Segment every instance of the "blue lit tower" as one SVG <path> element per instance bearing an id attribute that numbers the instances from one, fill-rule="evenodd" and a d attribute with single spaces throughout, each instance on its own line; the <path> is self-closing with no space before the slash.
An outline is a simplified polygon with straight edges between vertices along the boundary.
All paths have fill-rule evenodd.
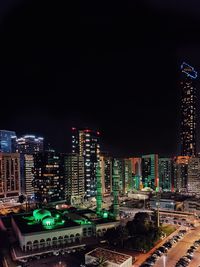
<path id="1" fill-rule="evenodd" d="M 183 63 L 181 66 L 182 77 L 181 82 L 181 137 L 181 155 L 184 156 L 195 156 L 196 154 L 196 127 L 197 123 L 196 102 L 196 89 L 194 83 L 197 77 L 197 73 L 192 66 L 188 65 L 187 63 Z"/>
<path id="2" fill-rule="evenodd" d="M 118 171 L 118 163 L 115 159 L 114 161 L 113 168 L 113 199 L 114 197 L 113 202 L 113 214 L 116 220 L 119 220 L 119 179 L 120 177 Z"/>
<path id="3" fill-rule="evenodd" d="M 15 152 L 16 133 L 13 131 L 4 130 L 0 130 L 0 152 L 6 153 L 10 153 Z"/>
<path id="4" fill-rule="evenodd" d="M 96 168 L 96 172 L 97 188 L 97 193 L 96 198 L 97 210 L 96 210 L 98 214 L 100 214 L 102 210 L 102 186 L 101 173 L 101 169 L 99 161 Z"/>

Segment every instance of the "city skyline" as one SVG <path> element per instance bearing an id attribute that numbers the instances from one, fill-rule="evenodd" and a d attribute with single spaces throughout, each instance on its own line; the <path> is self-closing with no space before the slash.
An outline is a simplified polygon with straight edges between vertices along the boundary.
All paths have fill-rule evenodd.
<path id="1" fill-rule="evenodd" d="M 86 127 L 99 129 L 102 133 L 103 143 L 102 149 L 110 151 L 115 155 L 122 156 L 155 153 L 168 156 L 180 154 L 180 149 L 177 145 L 180 131 L 180 102 L 181 90 L 179 84 L 181 74 L 180 66 L 184 60 L 198 71 L 200 67 L 200 59 L 198 55 L 198 46 L 200 40 L 197 34 L 199 27 L 197 22 L 198 16 L 191 17 L 192 13 L 199 13 L 190 7 L 186 8 L 186 2 L 180 11 L 178 6 L 167 14 L 156 1 L 142 2 L 134 4 L 129 1 L 121 7 L 115 2 L 115 9 L 110 2 L 97 8 L 97 4 L 88 2 L 80 5 L 80 15 L 73 3 L 66 3 L 62 6 L 40 3 L 39 10 L 36 2 L 19 1 L 12 10 L 3 3 L 1 13 L 6 10 L 1 18 L 2 23 L 0 27 L 2 34 L 1 51 L 3 51 L 0 65 L 1 77 L 2 98 L 9 100 L 9 110 L 6 102 L 4 115 L 1 120 L 1 129 L 15 130 L 20 135 L 28 133 L 41 135 L 46 137 L 48 142 L 59 151 L 70 151 L 71 126 L 81 128 Z M 50 14 L 54 12 L 56 20 L 52 21 Z M 198 79 L 196 89 L 200 88 L 200 83 Z M 145 14 L 145 21 L 139 20 Z M 10 8 L 14 5 L 10 0 Z M 171 5 L 168 0 L 166 7 Z M 93 16 L 89 15 L 94 11 Z"/>

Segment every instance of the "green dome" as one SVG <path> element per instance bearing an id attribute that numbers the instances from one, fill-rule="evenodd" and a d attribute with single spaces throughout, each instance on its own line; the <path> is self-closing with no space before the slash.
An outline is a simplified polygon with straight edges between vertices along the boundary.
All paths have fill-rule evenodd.
<path id="1" fill-rule="evenodd" d="M 55 221 L 53 217 L 52 216 L 49 216 L 45 217 L 42 221 L 42 225 L 45 227 L 50 227 L 54 225 L 55 223 Z"/>
<path id="2" fill-rule="evenodd" d="M 51 212 L 47 210 L 43 209 L 38 209 L 40 210 L 35 210 L 33 213 L 34 219 L 37 221 L 42 221 L 45 217 L 50 216 L 51 216 Z"/>

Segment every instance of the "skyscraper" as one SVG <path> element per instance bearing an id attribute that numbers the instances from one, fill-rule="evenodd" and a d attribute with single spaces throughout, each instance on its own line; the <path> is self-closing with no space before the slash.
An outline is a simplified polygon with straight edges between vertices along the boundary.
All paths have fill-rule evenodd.
<path id="1" fill-rule="evenodd" d="M 33 155 L 23 154 L 21 154 L 20 157 L 21 178 L 21 193 L 26 196 L 31 197 L 34 195 L 34 188 L 32 182 L 33 184 L 34 174 L 34 159 Z"/>
<path id="2" fill-rule="evenodd" d="M 84 158 L 78 154 L 74 153 L 72 154 L 66 154 L 62 155 L 63 160 L 62 158 L 64 169 L 64 176 L 65 198 L 69 203 L 73 205 L 77 205 L 83 202 L 83 199 L 85 194 L 84 173 Z"/>
<path id="3" fill-rule="evenodd" d="M 97 162 L 99 161 L 100 153 L 100 149 L 99 140 L 100 132 L 89 129 L 80 129 L 72 128 L 72 153 L 78 153 L 79 155 L 84 157 L 85 173 L 85 185 L 86 195 L 87 197 L 91 197 L 96 195 L 97 186 L 96 181 L 96 170 Z"/>
<path id="4" fill-rule="evenodd" d="M 47 201 L 47 202 L 51 202 L 63 200 L 65 199 L 64 192 L 64 180 L 63 173 L 60 166 L 60 155 L 57 154 L 53 151 L 45 151 L 47 152 L 38 153 L 34 155 L 34 178 L 33 183 L 36 200 L 40 202 Z"/>
<path id="5" fill-rule="evenodd" d="M 0 152 L 6 153 L 10 153 L 15 152 L 15 147 L 16 133 L 13 131 L 4 130 L 0 130 Z"/>
<path id="6" fill-rule="evenodd" d="M 101 171 L 102 187 L 102 192 L 104 196 L 109 195 L 112 193 L 112 157 L 105 153 L 101 153 L 100 158 Z"/>
<path id="7" fill-rule="evenodd" d="M 148 187 L 154 190 L 158 187 L 159 187 L 158 169 L 158 155 L 156 154 L 149 154 L 151 155 L 146 155 L 142 156 L 142 181 L 143 187 Z"/>
<path id="8" fill-rule="evenodd" d="M 3 198 L 16 197 L 19 195 L 20 191 L 20 155 L 17 153 L 0 153 L 0 198 Z"/>
<path id="9" fill-rule="evenodd" d="M 140 190 L 142 185 L 142 171 L 141 167 L 142 163 L 142 159 L 140 158 L 130 158 L 132 166 L 132 174 L 133 184 L 133 188 L 137 190 Z"/>
<path id="10" fill-rule="evenodd" d="M 44 138 L 40 137 L 37 137 L 33 135 L 24 135 L 16 140 L 16 150 L 18 153 L 27 154 L 34 154 L 39 152 L 43 152 L 44 146 L 43 141 L 44 143 Z"/>
<path id="11" fill-rule="evenodd" d="M 183 63 L 181 66 L 182 75 L 181 86 L 181 155 L 184 156 L 195 156 L 196 154 L 196 126 L 197 122 L 196 103 L 196 90 L 194 82 L 197 77 L 197 73 L 192 66 L 187 65 L 189 64 Z"/>
<path id="12" fill-rule="evenodd" d="M 196 194 L 200 195 L 200 158 L 198 157 L 194 158 L 193 156 L 192 158 L 190 158 L 188 165 L 188 178 L 187 189 L 188 193 L 195 194 Z"/>
<path id="13" fill-rule="evenodd" d="M 174 160 L 174 187 L 176 190 L 177 191 L 182 192 L 186 192 L 187 191 L 188 177 L 188 165 L 190 157 L 188 156 L 177 156 Z"/>
<path id="14" fill-rule="evenodd" d="M 173 159 L 169 158 L 159 158 L 159 185 L 163 192 L 164 191 L 169 191 L 169 192 L 173 191 L 173 172 L 174 174 L 173 167 Z"/>

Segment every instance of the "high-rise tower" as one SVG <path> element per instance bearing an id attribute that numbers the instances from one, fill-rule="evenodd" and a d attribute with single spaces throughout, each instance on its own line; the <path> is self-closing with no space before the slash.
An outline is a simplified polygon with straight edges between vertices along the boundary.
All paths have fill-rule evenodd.
<path id="1" fill-rule="evenodd" d="M 97 212 L 99 215 L 102 210 L 102 185 L 101 174 L 101 170 L 100 163 L 98 163 L 96 168 L 96 172 L 97 188 L 97 194 L 96 198 L 97 208 Z"/>
<path id="2" fill-rule="evenodd" d="M 114 160 L 113 173 L 113 214 L 116 220 L 119 220 L 119 177 L 118 168 L 118 164 L 117 160 Z"/>
<path id="3" fill-rule="evenodd" d="M 192 66 L 189 65 L 185 63 L 184 62 L 181 66 L 182 75 L 181 86 L 181 137 L 181 155 L 184 156 L 195 156 L 196 154 L 196 125 L 197 121 L 196 104 L 196 89 L 194 83 L 194 82 L 197 77 L 197 73 Z"/>
<path id="4" fill-rule="evenodd" d="M 78 153 L 79 155 L 84 157 L 85 179 L 85 186 L 86 196 L 88 197 L 92 197 L 96 195 L 97 186 L 96 179 L 96 170 L 97 162 L 99 161 L 100 153 L 100 149 L 99 140 L 100 132 L 89 129 L 80 129 L 72 128 L 72 153 Z"/>

